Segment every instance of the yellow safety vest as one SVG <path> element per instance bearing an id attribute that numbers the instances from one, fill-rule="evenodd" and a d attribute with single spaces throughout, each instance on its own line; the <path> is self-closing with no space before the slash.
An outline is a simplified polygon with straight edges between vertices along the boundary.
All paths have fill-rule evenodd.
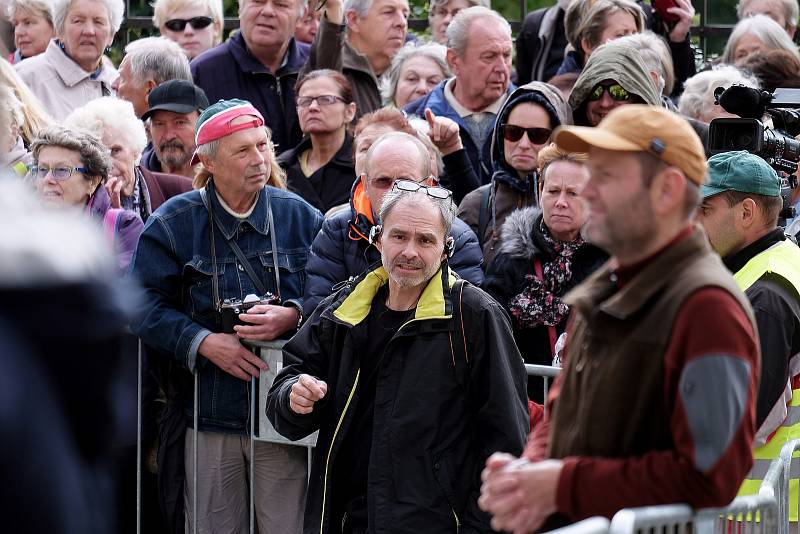
<path id="1" fill-rule="evenodd" d="M 791 283 L 800 294 L 800 248 L 789 240 L 785 240 L 756 255 L 733 276 L 742 291 L 746 290 L 766 273 L 776 273 Z M 752 495 L 757 493 L 772 460 L 779 457 L 781 449 L 786 442 L 800 438 L 800 389 L 793 389 L 786 419 L 764 446 L 755 448 L 753 452 L 754 463 L 753 467 L 740 488 L 739 495 Z M 792 477 L 790 484 L 789 520 L 794 522 L 798 521 L 798 482 L 796 470 L 799 464 L 800 452 L 797 452 L 791 464 Z"/>

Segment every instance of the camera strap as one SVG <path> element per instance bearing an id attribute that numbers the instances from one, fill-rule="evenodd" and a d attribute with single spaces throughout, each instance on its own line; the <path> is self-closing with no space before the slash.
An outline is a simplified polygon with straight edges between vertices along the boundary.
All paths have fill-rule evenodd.
<path id="1" fill-rule="evenodd" d="M 207 188 L 202 188 L 200 194 L 208 210 L 211 229 L 211 244 L 213 271 L 212 289 L 216 303 L 220 303 L 216 253 L 214 239 L 216 220 L 210 201 L 207 197 Z M 257 275 L 243 252 L 234 239 L 226 239 L 226 242 L 233 252 L 242 268 L 250 279 L 258 292 L 262 295 L 270 293 Z M 278 256 L 274 222 L 271 207 L 271 199 L 267 191 L 268 231 L 270 236 L 273 260 L 273 266 L 276 283 L 276 296 L 281 299 Z M 213 183 L 209 180 L 208 186 Z"/>

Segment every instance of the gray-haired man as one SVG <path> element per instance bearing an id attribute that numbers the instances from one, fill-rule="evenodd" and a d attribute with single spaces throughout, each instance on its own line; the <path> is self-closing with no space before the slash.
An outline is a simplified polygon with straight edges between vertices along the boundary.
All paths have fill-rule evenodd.
<path id="1" fill-rule="evenodd" d="M 267 414 L 278 431 L 293 440 L 319 429 L 318 450 L 324 453 L 315 455 L 306 504 L 304 533 L 361 533 L 387 530 L 410 532 L 490 532 L 489 517 L 477 508 L 481 464 L 493 450 L 521 450 L 528 430 L 524 367 L 505 314 L 485 292 L 457 278 L 446 264 L 453 240 L 448 235 L 456 214 L 449 190 L 399 179 L 384 196 L 380 210 L 381 226 L 374 227 L 371 237 L 381 254 L 381 262 L 325 300 L 284 348 L 284 367 L 268 395 Z"/>

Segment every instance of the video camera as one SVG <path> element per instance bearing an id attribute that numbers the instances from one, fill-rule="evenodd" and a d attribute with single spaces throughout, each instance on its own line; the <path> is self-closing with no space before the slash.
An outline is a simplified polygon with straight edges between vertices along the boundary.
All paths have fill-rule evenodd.
<path id="1" fill-rule="evenodd" d="M 777 88 L 773 94 L 741 85 L 734 85 L 726 89 L 720 86 L 714 90 L 715 101 L 730 113 L 735 114 L 742 118 L 719 118 L 711 121 L 709 131 L 709 151 L 712 155 L 724 152 L 743 150 L 763 158 L 778 174 L 781 179 L 781 193 L 784 200 L 784 207 L 779 217 L 785 219 L 794 218 L 794 209 L 790 202 L 791 190 L 798 186 L 796 174 L 800 160 L 800 142 L 795 138 L 800 132 L 800 89 Z M 760 119 L 766 114 L 772 118 L 773 128 L 766 126 Z"/>

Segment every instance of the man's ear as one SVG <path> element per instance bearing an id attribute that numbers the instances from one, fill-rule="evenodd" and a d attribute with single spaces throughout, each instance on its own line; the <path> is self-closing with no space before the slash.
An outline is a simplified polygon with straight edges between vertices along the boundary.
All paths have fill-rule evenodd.
<path id="1" fill-rule="evenodd" d="M 460 64 L 459 59 L 457 55 L 454 50 L 448 48 L 446 52 L 446 59 L 447 63 L 454 75 L 458 75 L 460 68 Z"/>
<path id="2" fill-rule="evenodd" d="M 201 154 L 197 154 L 198 158 L 202 164 L 205 169 L 211 174 L 215 174 L 215 166 L 213 160 L 205 155 Z"/>
<path id="3" fill-rule="evenodd" d="M 687 182 L 688 179 L 677 169 L 673 167 L 666 167 L 655 176 L 653 177 L 651 185 L 651 198 L 654 211 L 658 214 L 663 215 L 668 213 L 672 213 L 675 207 L 683 203 L 686 194 Z"/>
<path id="4" fill-rule="evenodd" d="M 740 204 L 740 210 L 736 217 L 738 223 L 744 228 L 749 228 L 758 222 L 759 215 L 758 211 L 759 209 L 753 198 L 745 198 Z"/>
<path id="5" fill-rule="evenodd" d="M 360 19 L 355 11 L 351 9 L 345 12 L 344 17 L 347 27 L 347 31 L 357 34 L 361 33 L 360 30 Z"/>

